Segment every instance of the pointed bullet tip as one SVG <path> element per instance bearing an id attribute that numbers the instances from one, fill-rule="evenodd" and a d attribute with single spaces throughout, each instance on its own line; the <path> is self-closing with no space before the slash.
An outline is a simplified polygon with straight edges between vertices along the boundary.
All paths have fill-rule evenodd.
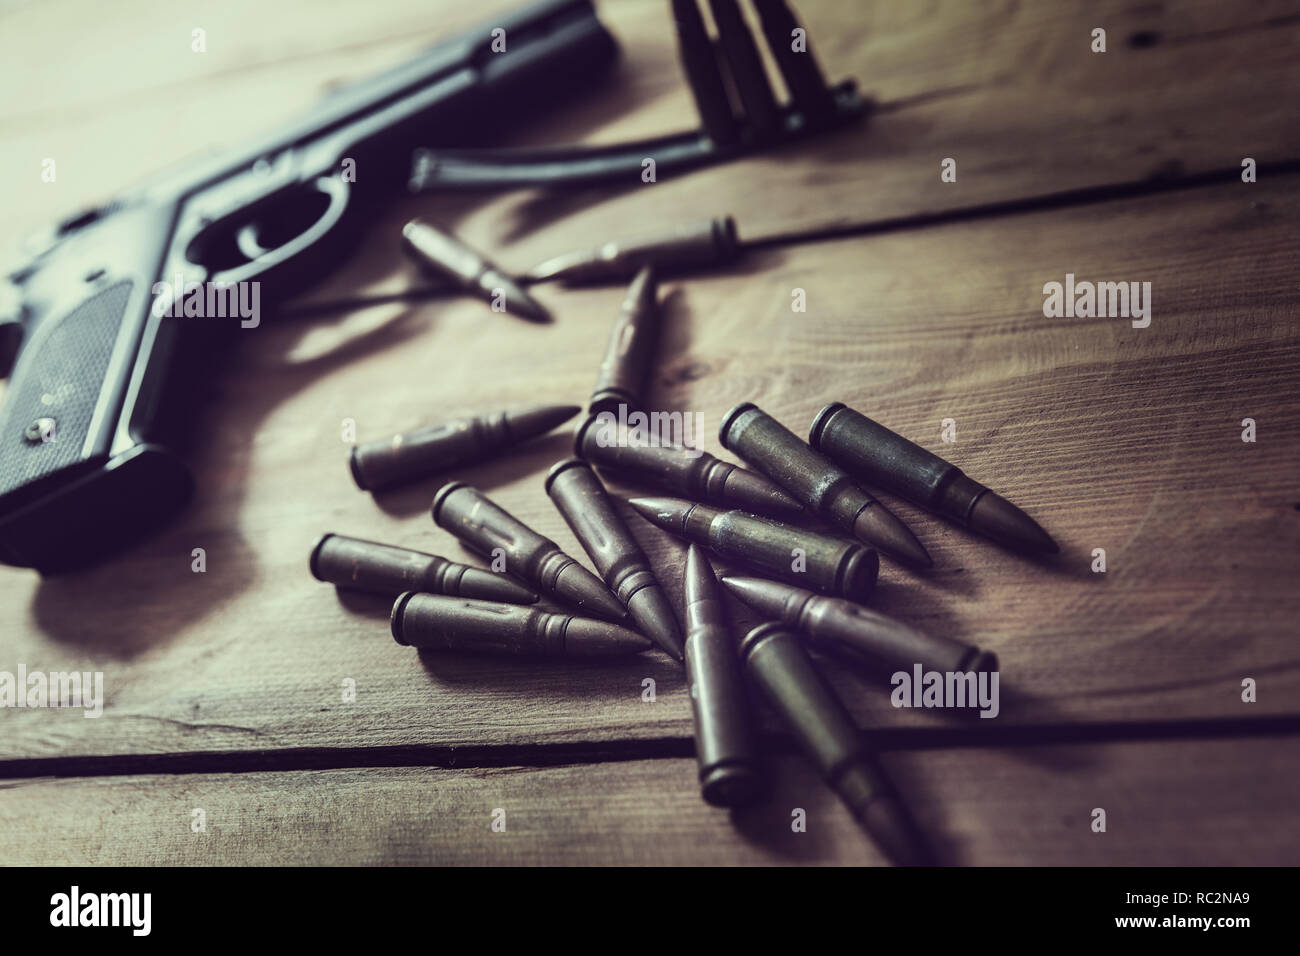
<path id="1" fill-rule="evenodd" d="M 1037 523 L 1019 508 L 997 494 L 990 491 L 980 496 L 971 511 L 969 528 L 1022 553 L 1059 554 L 1059 546 Z"/>
<path id="2" fill-rule="evenodd" d="M 504 412 L 505 418 L 513 440 L 521 442 L 528 439 L 545 434 L 571 418 L 581 410 L 578 406 L 538 406 Z"/>
<path id="3" fill-rule="evenodd" d="M 900 541 L 894 549 L 894 555 L 895 559 L 917 570 L 928 570 L 933 568 L 933 559 L 922 545 L 913 537 L 910 542 Z"/>
<path id="4" fill-rule="evenodd" d="M 715 599 L 717 595 L 716 572 L 700 547 L 693 542 L 688 545 L 683 585 L 685 599 L 688 606 L 701 601 Z"/>
<path id="5" fill-rule="evenodd" d="M 582 610 L 584 616 L 596 617 L 628 627 L 629 618 L 627 610 L 598 576 L 576 561 L 572 561 L 561 569 L 550 588 L 551 593 Z"/>
<path id="6" fill-rule="evenodd" d="M 592 612 L 626 626 L 630 626 L 633 622 L 625 607 L 611 594 L 592 594 L 588 600 L 592 607 Z"/>
<path id="7" fill-rule="evenodd" d="M 693 503 L 681 499 L 654 497 L 628 499 L 628 504 L 644 518 L 657 526 L 673 530 L 679 527 L 687 512 L 693 507 Z"/>
<path id="8" fill-rule="evenodd" d="M 507 311 L 512 314 L 538 324 L 549 324 L 553 322 L 553 318 L 547 310 L 530 298 L 517 294 L 507 300 Z"/>
<path id="9" fill-rule="evenodd" d="M 646 620 L 639 623 L 643 634 L 648 637 L 661 649 L 671 657 L 679 662 L 683 660 L 683 651 L 681 637 L 674 622 L 670 624 L 664 621 L 654 620 Z"/>
<path id="10" fill-rule="evenodd" d="M 720 583 L 726 587 L 731 592 L 739 597 L 744 595 L 750 589 L 750 584 L 749 580 L 743 577 L 735 575 L 728 575 L 719 579 Z"/>
<path id="11" fill-rule="evenodd" d="M 587 263 L 587 255 L 580 253 L 568 253 L 563 255 L 550 258 L 538 264 L 523 274 L 523 279 L 530 283 L 542 283 L 558 280 L 566 283 L 574 272 L 581 273 L 583 268 Z"/>
<path id="12" fill-rule="evenodd" d="M 502 299 L 505 309 L 510 314 L 538 323 L 550 323 L 552 319 L 549 311 L 523 289 L 521 285 L 513 278 L 496 269 L 491 269 L 478 278 L 478 285 L 481 292 L 490 302 L 495 303 L 499 294 Z"/>
<path id="13" fill-rule="evenodd" d="M 906 525 L 877 502 L 865 509 L 854 522 L 854 534 L 861 540 L 871 544 L 893 559 L 918 570 L 933 568 L 933 562 L 927 551 Z"/>
<path id="14" fill-rule="evenodd" d="M 758 613 L 774 617 L 780 617 L 787 598 L 799 590 L 791 585 L 765 579 L 739 575 L 730 575 L 721 579 L 721 582 L 733 596 Z"/>
<path id="15" fill-rule="evenodd" d="M 765 476 L 743 468 L 737 467 L 727 475 L 722 492 L 722 499 L 732 506 L 760 515 L 769 515 L 784 521 L 807 515 L 803 506 L 785 490 Z"/>
<path id="16" fill-rule="evenodd" d="M 702 561 L 702 554 L 698 546 L 693 542 L 688 544 L 685 565 L 687 578 L 698 577 L 702 569 L 700 562 Z"/>
<path id="17" fill-rule="evenodd" d="M 653 263 L 647 262 L 638 271 L 632 282 L 632 286 L 639 294 L 653 295 L 658 282 L 658 273 Z"/>

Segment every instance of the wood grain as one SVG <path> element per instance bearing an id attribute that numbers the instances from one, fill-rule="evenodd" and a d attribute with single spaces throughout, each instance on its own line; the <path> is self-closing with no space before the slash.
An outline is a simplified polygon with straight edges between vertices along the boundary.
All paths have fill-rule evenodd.
<path id="1" fill-rule="evenodd" d="M 762 156 L 643 188 L 546 197 L 521 192 L 489 202 L 431 201 L 466 239 L 492 249 L 514 245 L 506 264 L 521 268 L 591 237 L 617 236 L 649 214 L 666 223 L 724 211 L 742 215 L 742 230 L 786 229 L 792 221 L 907 215 L 1111 183 L 1238 168 L 1245 155 L 1264 163 L 1300 159 L 1295 123 L 1279 120 L 1268 105 L 1270 92 L 1297 88 L 1294 30 L 1300 11 L 1294 0 L 1269 0 L 1244 7 L 1203 0 L 1167 4 L 1093 3 L 1008 3 L 1003 0 L 945 0 L 924 4 L 805 2 L 796 4 L 827 76 L 854 79 L 881 107 L 871 122 L 785 153 Z M 113 194 L 154 168 L 229 145 L 305 111 L 319 93 L 401 62 L 431 43 L 520 5 L 513 0 L 437 5 L 406 0 L 369 5 L 337 0 L 284 0 L 269 18 L 263 4 L 245 0 L 196 9 L 159 0 L 143 0 L 106 18 L 95 0 L 61 0 L 0 12 L 0 57 L 12 94 L 0 108 L 6 150 L 0 161 L 8 228 L 16 236 Z M 624 49 L 617 75 L 599 94 L 505 133 L 517 143 L 610 142 L 688 128 L 698 121 L 677 60 L 672 25 L 661 0 L 617 0 L 598 7 Z M 939 183 L 939 164 L 946 156 L 958 160 L 958 183 Z M 60 172 L 55 185 L 40 181 L 42 160 L 53 157 Z M 1090 53 L 1091 30 L 1108 30 L 1107 53 Z M 192 52 L 193 29 L 206 29 L 207 52 Z"/>
<path id="2" fill-rule="evenodd" d="M 1065 546 L 1061 561 L 1043 566 L 1015 557 L 900 502 L 896 508 L 934 551 L 938 570 L 924 578 L 886 566 L 878 605 L 899 617 L 998 652 L 1006 703 L 996 725 L 1256 717 L 1297 713 L 1294 570 L 1300 535 L 1293 478 L 1300 473 L 1296 381 L 1295 215 L 1300 181 L 1205 189 L 1189 204 L 1166 196 L 785 250 L 756 271 L 680 285 L 671 302 L 653 400 L 702 414 L 711 452 L 719 419 L 732 403 L 752 398 L 798 431 L 827 400 L 842 399 L 935 449 L 1037 515 Z M 383 601 L 340 599 L 306 572 L 307 552 L 316 535 L 330 530 L 466 557 L 426 513 L 437 479 L 375 500 L 356 490 L 347 472 L 340 424 L 351 418 L 363 439 L 462 412 L 545 401 L 582 401 L 589 392 L 620 291 L 546 292 L 560 320 L 552 327 L 529 326 L 467 300 L 426 306 L 313 359 L 295 356 L 323 331 L 263 324 L 216 380 L 199 467 L 201 499 L 180 524 L 118 563 L 43 582 L 11 573 L 7 659 L 41 670 L 104 670 L 110 702 L 102 719 L 38 709 L 7 712 L 4 757 L 337 746 L 553 742 L 689 736 L 689 710 L 680 673 L 659 655 L 623 664 L 581 665 L 419 657 L 390 640 Z M 583 553 L 541 489 L 545 467 L 569 453 L 567 431 L 522 454 L 460 473 L 574 555 Z M 1041 286 L 1066 274 L 1153 282 L 1152 326 L 1135 330 L 1126 319 L 1045 319 Z M 934 727 L 935 714 L 892 709 L 885 694 L 844 674 L 842 687 L 862 719 L 891 726 Z M 628 514 L 675 599 L 679 591 L 680 545 Z M 941 447 L 937 433 L 944 417 L 956 419 L 958 443 Z M 790 313 L 791 288 L 807 289 L 808 313 Z M 1241 419 L 1257 419 L 1260 441 L 1241 442 Z M 191 548 L 206 548 L 207 573 L 191 572 Z M 1258 703 L 1241 702 L 1241 681 L 1259 682 Z M 1095 547 L 1107 549 L 1107 573 L 1089 571 Z M 345 678 L 357 681 L 358 701 L 340 704 Z M 643 679 L 657 681 L 656 703 L 642 702 Z M 1269 289 L 1265 308 L 1242 308 Z"/>
<path id="3" fill-rule="evenodd" d="M 837 798 L 797 757 L 783 757 L 770 764 L 774 789 L 760 805 L 727 813 L 700 801 L 694 760 L 648 760 L 559 767 L 447 770 L 410 768 L 12 781 L 0 786 L 0 855 L 13 865 L 437 865 L 603 864 L 684 865 L 817 864 L 884 865 L 880 855 Z M 1280 737 L 1233 741 L 1095 745 L 1004 750 L 945 750 L 886 755 L 885 761 L 945 864 L 1018 865 L 1296 865 L 1300 860 L 1300 834 L 1290 781 L 1300 770 L 1300 738 Z M 795 833 L 791 825 L 796 807 L 806 812 L 806 832 Z M 1091 830 L 1096 807 L 1106 811 L 1105 833 Z M 205 832 L 193 832 L 194 809 L 204 810 Z M 491 830 L 496 810 L 504 810 L 505 832 Z"/>
<path id="4" fill-rule="evenodd" d="M 1267 168 L 1300 162 L 1297 127 L 1283 93 L 1297 88 L 1296 3 L 1015 4 L 992 0 L 860 5 L 798 2 L 827 75 L 854 76 L 879 105 L 870 122 L 796 149 L 629 189 L 556 196 L 419 197 L 389 212 L 363 238 L 365 253 L 322 283 L 315 299 L 407 288 L 415 277 L 397 253 L 397 226 L 412 214 L 432 215 L 512 269 L 594 242 L 712 213 L 736 213 L 744 236 L 810 223 L 920 216 L 1083 189 L 1225 171 L 1224 185 L 761 252 L 730 274 L 676 284 L 652 398 L 703 416 L 710 451 L 719 417 L 735 401 L 754 400 L 801 432 L 823 402 L 843 399 L 957 463 L 1040 518 L 1067 549 L 1051 566 L 1023 561 L 899 503 L 938 561 L 926 579 L 887 566 L 877 605 L 911 622 L 997 651 L 1003 666 L 1002 716 L 972 723 L 891 708 L 881 686 L 839 670 L 832 677 L 861 721 L 889 731 L 891 768 L 951 863 L 1296 865 L 1294 736 L 1188 739 L 1183 734 L 1275 730 L 1300 716 L 1296 573 L 1300 546 L 1297 237 L 1300 176 L 1267 174 L 1248 186 L 1231 174 L 1248 155 Z M 219 356 L 204 409 L 194 417 L 200 495 L 182 521 L 112 564 L 60 579 L 0 570 L 0 670 L 103 670 L 109 700 L 100 720 L 69 710 L 0 710 L 0 762 L 106 757 L 96 776 L 0 783 L 0 850 L 10 863 L 879 863 L 840 805 L 796 758 L 777 758 L 775 799 L 732 822 L 699 802 L 692 761 L 678 756 L 541 767 L 273 769 L 311 752 L 368 767 L 398 748 L 428 748 L 431 763 L 482 747 L 533 753 L 585 744 L 607 756 L 633 740 L 680 754 L 691 725 L 681 673 L 662 656 L 611 666 L 423 657 L 392 644 L 383 601 L 337 596 L 307 574 L 307 549 L 327 529 L 465 557 L 426 515 L 436 481 L 374 499 L 355 490 L 345 468 L 345 421 L 365 439 L 450 416 L 536 402 L 586 399 L 621 292 L 541 289 L 559 321 L 540 329 L 461 300 L 381 307 L 322 322 L 266 322 Z M 2 239 L 9 240 L 185 156 L 226 145 L 306 109 L 319 93 L 397 62 L 434 40 L 515 5 L 284 0 L 272 19 L 252 0 L 203 8 L 146 0 L 104 14 L 92 0 L 61 0 L 0 10 Z M 502 137 L 516 143 L 613 142 L 695 124 L 662 2 L 625 0 L 600 5 L 625 54 L 610 84 Z M 567 430 L 511 458 L 461 474 L 577 556 L 581 550 L 540 489 L 545 467 L 568 452 Z M 1070 272 L 1087 279 L 1152 281 L 1155 313 L 1147 330 L 1118 319 L 1045 319 L 1041 286 Z M 240 761 L 262 772 L 113 776 L 112 761 L 154 754 Z M 922 749 L 943 738 L 1059 739 L 1063 732 L 1181 738 L 1049 747 Z M 630 518 L 676 598 L 681 546 Z M 789 833 L 789 807 L 809 809 L 809 833 Z M 1087 51 L 1093 27 L 1108 29 L 1108 53 Z M 193 807 L 209 809 L 207 834 L 189 831 Z M 958 160 L 958 183 L 938 181 L 942 158 Z M 491 834 L 489 812 L 507 808 L 508 833 Z M 957 420 L 957 444 L 938 443 L 943 418 Z M 1095 806 L 1109 813 L 1106 835 L 1087 828 Z M 208 53 L 190 51 L 192 28 L 208 30 Z M 57 183 L 39 182 L 45 157 L 59 161 Z M 1244 417 L 1257 420 L 1258 443 L 1239 441 Z M 1108 551 L 1105 575 L 1088 570 L 1096 547 Z M 1242 679 L 1258 682 L 1258 703 L 1241 702 Z M 190 571 L 194 547 L 207 550 L 207 572 Z M 807 292 L 808 312 L 790 312 L 793 289 Z"/>

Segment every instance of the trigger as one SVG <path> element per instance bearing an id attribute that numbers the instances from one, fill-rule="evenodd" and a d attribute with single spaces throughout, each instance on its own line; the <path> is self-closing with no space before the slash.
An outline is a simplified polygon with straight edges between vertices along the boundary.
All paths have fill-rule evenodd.
<path id="1" fill-rule="evenodd" d="M 250 261 L 256 260 L 268 251 L 260 242 L 260 231 L 257 223 L 249 223 L 242 227 L 236 235 L 236 245 L 240 252 Z"/>

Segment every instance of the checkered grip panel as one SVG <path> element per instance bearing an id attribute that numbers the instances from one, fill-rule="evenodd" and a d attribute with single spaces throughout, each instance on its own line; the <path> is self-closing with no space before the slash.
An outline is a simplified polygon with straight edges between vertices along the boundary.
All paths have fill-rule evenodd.
<path id="1" fill-rule="evenodd" d="M 22 355 L 0 412 L 0 495 L 78 461 L 133 285 L 125 280 L 100 291 L 66 315 L 44 337 L 35 356 Z M 44 430 L 46 437 L 54 439 L 30 441 L 26 436 L 29 427 L 40 419 L 53 419 L 53 428 Z"/>

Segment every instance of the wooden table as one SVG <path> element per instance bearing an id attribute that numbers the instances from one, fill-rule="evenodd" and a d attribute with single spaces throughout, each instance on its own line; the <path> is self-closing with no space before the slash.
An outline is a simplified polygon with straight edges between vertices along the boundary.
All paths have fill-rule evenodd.
<path id="1" fill-rule="evenodd" d="M 401 290 L 415 278 L 396 250 L 399 224 L 416 213 L 433 216 L 510 268 L 661 225 L 731 212 L 746 237 L 818 223 L 841 236 L 757 252 L 733 272 L 673 282 L 651 401 L 704 415 L 709 452 L 725 409 L 752 399 L 799 432 L 826 401 L 843 400 L 947 457 L 1039 518 L 1064 546 L 1058 562 L 1027 562 L 901 502 L 896 507 L 937 559 L 924 578 L 887 564 L 878 606 L 914 625 L 993 649 L 1002 661 L 1002 715 L 973 722 L 891 707 L 883 687 L 838 669 L 832 675 L 947 862 L 962 864 L 1295 864 L 1299 861 L 1300 621 L 1300 332 L 1297 327 L 1300 188 L 1300 3 L 848 3 L 798 3 L 827 74 L 854 77 L 878 104 L 871 121 L 800 147 L 630 189 L 409 201 L 364 237 L 365 254 L 325 282 L 312 301 Z M 44 580 L 22 569 L 0 571 L 0 670 L 103 671 L 107 701 L 98 720 L 74 710 L 0 709 L 0 858 L 13 863 L 879 863 L 881 857 L 783 735 L 771 736 L 773 794 L 762 806 L 728 815 L 699 800 L 683 674 L 661 654 L 610 666 L 425 658 L 391 642 L 384 601 L 336 594 L 307 573 L 308 547 L 327 530 L 466 557 L 426 514 L 437 480 L 373 498 L 355 489 L 346 466 L 345 421 L 364 439 L 447 418 L 542 401 L 584 402 L 622 291 L 539 288 L 557 322 L 531 326 L 468 299 L 387 305 L 322 319 L 262 323 L 215 374 L 201 415 L 197 502 L 162 535 L 93 570 Z M 141 0 L 103 18 L 93 0 L 12 3 L 0 12 L 3 229 L 10 239 L 190 153 L 230 143 L 300 112 L 330 86 L 377 71 L 511 3 L 289 1 L 201 7 Z M 683 128 L 696 122 L 662 2 L 619 0 L 600 7 L 624 54 L 609 84 L 510 136 L 515 143 L 610 142 Z M 583 553 L 541 489 L 543 470 L 569 451 L 565 429 L 516 455 L 460 474 L 577 556 Z M 1043 283 L 1078 278 L 1152 283 L 1152 322 L 1043 316 Z M 629 516 L 675 599 L 680 592 L 681 544 Z M 956 420 L 956 444 L 939 442 L 943 419 Z M 792 809 L 807 811 L 807 833 L 791 832 Z M 1093 28 L 1107 30 L 1107 52 L 1091 52 Z M 42 159 L 56 159 L 57 181 L 41 182 Z M 1242 182 L 1243 158 L 1258 163 L 1258 182 Z M 957 161 L 956 183 L 939 178 L 946 157 Z M 1092 832 L 1093 809 L 1106 809 L 1107 831 Z M 793 289 L 806 291 L 807 312 L 791 311 Z M 206 53 L 191 50 L 193 29 L 206 30 Z M 192 571 L 192 549 L 206 550 L 206 572 Z M 1257 441 L 1242 442 L 1244 418 L 1256 421 Z"/>

